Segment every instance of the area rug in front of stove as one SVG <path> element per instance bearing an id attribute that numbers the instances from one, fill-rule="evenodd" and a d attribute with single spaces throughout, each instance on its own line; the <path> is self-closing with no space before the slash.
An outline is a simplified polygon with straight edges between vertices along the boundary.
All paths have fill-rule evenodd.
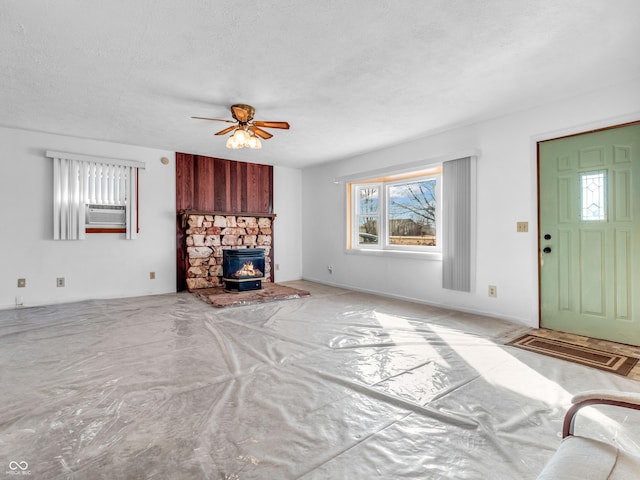
<path id="1" fill-rule="evenodd" d="M 262 289 L 242 292 L 228 292 L 221 287 L 217 288 L 212 288 L 192 290 L 191 292 L 202 300 L 216 307 L 223 308 L 223 307 L 244 306 L 276 301 L 300 298 L 310 296 L 310 292 L 303 290 L 273 283 L 263 283 Z"/>

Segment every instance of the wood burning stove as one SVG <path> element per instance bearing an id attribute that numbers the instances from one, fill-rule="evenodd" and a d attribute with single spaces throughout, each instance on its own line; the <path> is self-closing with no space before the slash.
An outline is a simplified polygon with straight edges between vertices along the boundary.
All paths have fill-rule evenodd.
<path id="1" fill-rule="evenodd" d="M 253 290 L 258 290 L 262 288 L 262 281 L 265 276 L 265 253 L 264 249 L 227 249 L 223 251 L 223 279 L 226 291 L 239 292 Z"/>

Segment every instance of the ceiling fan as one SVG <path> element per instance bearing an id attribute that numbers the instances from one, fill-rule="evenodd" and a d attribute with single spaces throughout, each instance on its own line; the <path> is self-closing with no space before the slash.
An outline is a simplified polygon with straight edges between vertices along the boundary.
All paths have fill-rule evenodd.
<path id="1" fill-rule="evenodd" d="M 254 107 L 244 104 L 235 104 L 230 107 L 232 116 L 235 121 L 230 120 L 195 116 L 190 118 L 232 123 L 235 124 L 218 132 L 214 135 L 224 135 L 228 133 L 233 132 L 227 141 L 227 148 L 237 149 L 245 147 L 256 149 L 262 148 L 260 138 L 265 139 L 270 139 L 273 135 L 261 128 L 269 128 L 290 129 L 288 122 L 260 121 L 253 121 L 255 111 Z"/>

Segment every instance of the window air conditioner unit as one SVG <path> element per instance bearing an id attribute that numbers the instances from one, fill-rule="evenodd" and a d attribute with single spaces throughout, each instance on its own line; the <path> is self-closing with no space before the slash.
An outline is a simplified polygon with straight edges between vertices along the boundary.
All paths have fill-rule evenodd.
<path id="1" fill-rule="evenodd" d="M 86 206 L 86 225 L 91 227 L 112 228 L 123 228 L 126 224 L 126 207 L 122 205 L 112 206 L 114 205 L 95 205 L 91 204 Z"/>

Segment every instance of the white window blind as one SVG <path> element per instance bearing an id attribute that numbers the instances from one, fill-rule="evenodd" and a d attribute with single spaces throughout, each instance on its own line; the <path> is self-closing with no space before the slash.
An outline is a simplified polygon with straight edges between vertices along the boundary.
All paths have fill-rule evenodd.
<path id="1" fill-rule="evenodd" d="M 137 239 L 137 177 L 138 169 L 144 169 L 145 163 L 137 161 L 90 156 L 61 152 L 47 151 L 46 156 L 53 159 L 53 237 L 57 240 L 65 240 L 84 239 L 86 230 L 85 219 L 85 211 L 88 204 L 125 206 L 126 216 L 126 239 Z"/>
<path id="2" fill-rule="evenodd" d="M 442 195 L 443 199 L 443 243 L 442 247 L 443 263 L 443 288 L 468 292 L 472 291 L 474 271 L 474 230 L 475 215 L 474 211 L 475 199 L 475 170 L 472 156 L 444 162 L 442 175 L 443 189 Z"/>

